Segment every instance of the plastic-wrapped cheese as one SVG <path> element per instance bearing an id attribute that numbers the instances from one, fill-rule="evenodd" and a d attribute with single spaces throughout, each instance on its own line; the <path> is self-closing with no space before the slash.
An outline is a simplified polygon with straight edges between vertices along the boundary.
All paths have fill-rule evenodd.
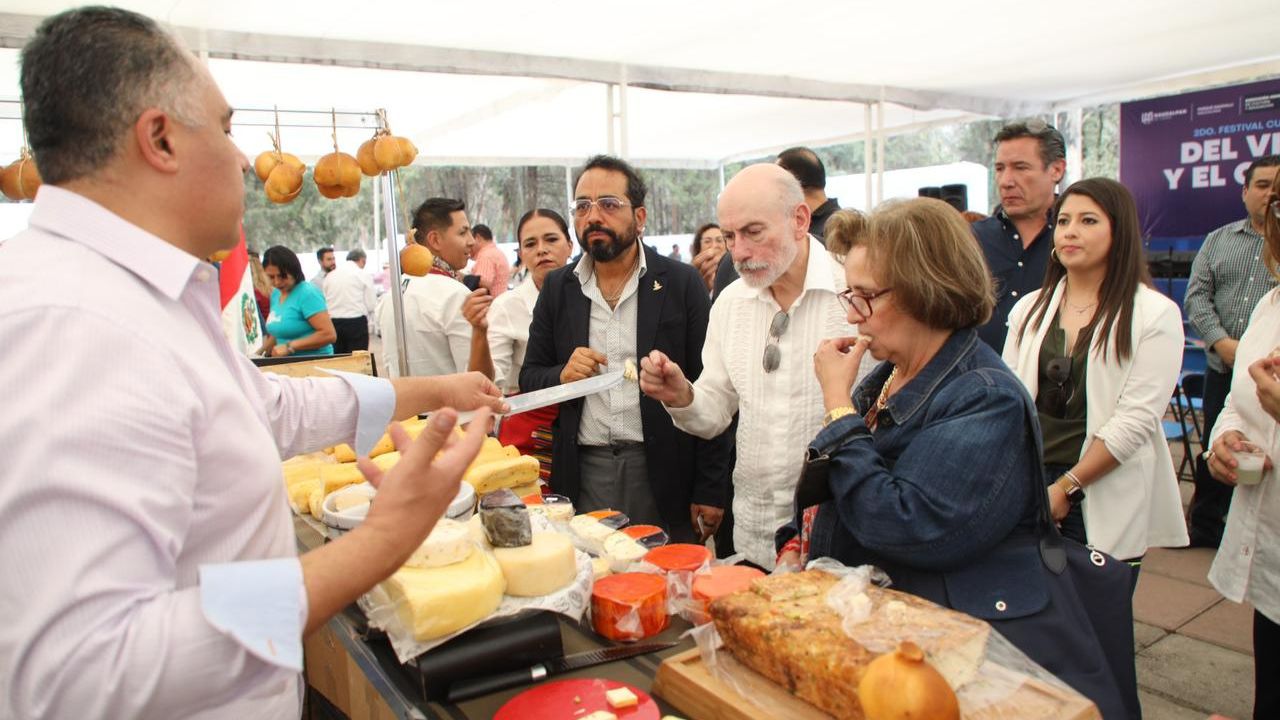
<path id="1" fill-rule="evenodd" d="M 523 500 L 531 513 L 540 514 L 552 522 L 563 523 L 569 523 L 574 515 L 574 506 L 568 497 L 553 494 L 545 496 L 539 493 L 522 496 Z"/>
<path id="2" fill-rule="evenodd" d="M 615 511 L 596 511 L 575 516 L 569 521 L 569 526 L 579 547 L 594 555 L 599 555 L 603 553 L 603 541 L 619 528 L 625 525 L 628 521 L 627 517 Z"/>
<path id="3" fill-rule="evenodd" d="M 532 540 L 532 531 L 527 507 L 507 488 L 481 496 L 479 504 L 479 511 L 482 523 L 490 544 L 495 547 L 520 547 L 529 545 Z"/>
<path id="4" fill-rule="evenodd" d="M 424 568 L 442 567 L 465 561 L 475 549 L 466 524 L 445 518 L 441 518 L 421 545 L 411 555 L 404 565 L 411 567 Z"/>
<path id="5" fill-rule="evenodd" d="M 668 627 L 669 619 L 666 604 L 666 579 L 660 575 L 644 573 L 621 573 L 602 578 L 595 583 L 592 592 L 592 624 L 597 633 L 611 640 L 622 641 L 638 640 L 658 634 Z"/>
<path id="6" fill-rule="evenodd" d="M 629 568 L 631 564 L 640 560 L 648 553 L 648 549 L 629 535 L 623 532 L 615 532 L 605 538 L 602 547 L 604 556 L 609 557 L 611 568 L 614 572 L 622 572 Z"/>
<path id="7" fill-rule="evenodd" d="M 473 552 L 465 561 L 431 569 L 403 567 L 381 584 L 403 623 L 411 629 L 416 640 L 424 642 L 455 632 L 487 617 L 500 606 L 506 582 L 497 562 L 489 553 Z"/>
<path id="8" fill-rule="evenodd" d="M 597 581 L 606 576 L 612 574 L 611 566 L 608 558 L 600 557 L 592 558 L 593 580 Z"/>
<path id="9" fill-rule="evenodd" d="M 676 543 L 651 550 L 643 557 L 644 561 L 666 572 L 690 572 L 695 571 L 711 561 L 711 553 L 709 549 L 702 545 L 686 543 Z"/>
<path id="10" fill-rule="evenodd" d="M 761 570 L 746 566 L 719 566 L 711 568 L 709 572 L 695 576 L 691 589 L 693 600 L 701 602 L 704 612 L 712 601 L 729 594 L 748 589 L 754 581 L 766 576 Z"/>
<path id="11" fill-rule="evenodd" d="M 566 535 L 553 532 L 535 533 L 529 546 L 511 548 L 495 547 L 492 552 L 501 567 L 507 583 L 506 594 L 518 597 L 540 597 L 557 591 L 572 583 L 577 571 L 575 553 L 571 542 Z"/>

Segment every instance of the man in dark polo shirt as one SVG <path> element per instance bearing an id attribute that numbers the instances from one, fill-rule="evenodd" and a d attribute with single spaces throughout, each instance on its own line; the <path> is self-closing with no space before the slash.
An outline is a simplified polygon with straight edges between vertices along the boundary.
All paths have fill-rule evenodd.
<path id="1" fill-rule="evenodd" d="M 1055 188 L 1065 174 L 1065 140 L 1058 130 L 1040 120 L 1007 124 L 995 136 L 996 153 L 995 166 L 996 185 L 1001 202 L 990 217 L 972 224 L 996 284 L 997 303 L 990 321 L 978 330 L 980 337 L 998 353 L 1002 351 L 1007 331 L 1007 317 L 1014 304 L 1026 294 L 1040 288 L 1053 245 L 1053 226 L 1051 214 L 1055 199 Z"/>

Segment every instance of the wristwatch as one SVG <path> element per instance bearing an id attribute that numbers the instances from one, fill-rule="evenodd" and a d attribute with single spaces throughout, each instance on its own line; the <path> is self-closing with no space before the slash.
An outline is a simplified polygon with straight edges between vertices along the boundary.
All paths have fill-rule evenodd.
<path id="1" fill-rule="evenodd" d="M 1085 494 L 1082 486 L 1067 475 L 1063 475 L 1057 482 L 1059 488 L 1063 490 L 1064 494 L 1070 505 L 1076 505 L 1083 501 Z M 1066 480 L 1067 484 L 1065 488 L 1061 486 L 1062 480 Z"/>

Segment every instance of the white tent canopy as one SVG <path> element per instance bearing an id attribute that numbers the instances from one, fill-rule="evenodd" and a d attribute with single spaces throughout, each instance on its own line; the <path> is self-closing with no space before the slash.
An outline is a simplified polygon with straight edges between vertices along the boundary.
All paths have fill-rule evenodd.
<path id="1" fill-rule="evenodd" d="M 793 145 L 837 142 L 986 116 L 1012 117 L 1280 73 L 1280 3 L 1270 0 L 1206 3 L 1201 0 L 1084 0 L 1068 5 L 989 0 L 973 3 L 814 2 L 803 6 L 755 0 L 613 4 L 509 0 L 460 3 L 387 1 L 367 6 L 324 2 L 128 0 L 118 3 L 170 24 L 207 57 L 224 91 L 246 122 L 264 119 L 251 108 L 367 112 L 384 106 L 397 133 L 411 136 L 422 151 L 421 162 L 437 164 L 571 164 L 594 152 L 614 151 L 646 166 L 709 167 Z M 8 0 L 0 17 L 0 47 L 20 48 L 42 17 L 76 4 L 54 0 Z M 310 157 L 329 151 L 328 129 L 285 130 L 285 148 Z M 0 51 L 0 99 L 18 97 L 16 51 Z M 0 120 L 0 157 L 12 155 L 21 141 L 16 122 Z M 235 132 L 248 153 L 268 145 L 257 127 L 241 126 Z M 368 129 L 342 130 L 339 141 L 348 152 L 369 133 Z M 16 115 L 16 107 L 0 105 L 0 118 Z M 362 117 L 341 115 L 342 124 L 358 125 Z"/>

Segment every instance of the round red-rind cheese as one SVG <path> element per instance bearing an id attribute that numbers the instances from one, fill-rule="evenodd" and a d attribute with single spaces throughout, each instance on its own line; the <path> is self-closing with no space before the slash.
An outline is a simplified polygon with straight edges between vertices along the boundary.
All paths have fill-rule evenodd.
<path id="1" fill-rule="evenodd" d="M 617 641 L 637 640 L 653 636 L 663 631 L 668 626 L 669 618 L 666 607 L 666 579 L 660 575 L 645 573 L 622 573 L 604 577 L 596 581 L 592 591 L 592 624 L 596 632 L 606 638 Z M 634 620 L 626 620 L 631 613 L 635 613 L 639 621 L 639 630 L 634 629 Z"/>
<path id="2" fill-rule="evenodd" d="M 687 543 L 679 543 L 653 549 L 644 556 L 644 561 L 667 572 L 680 571 L 695 571 L 711 559 L 711 552 L 705 546 Z"/>
<path id="3" fill-rule="evenodd" d="M 765 573 L 758 569 L 745 566 L 719 566 L 711 568 L 708 573 L 695 576 L 692 588 L 692 597 L 707 606 L 720 597 L 749 588 L 754 580 L 764 577 Z"/>

